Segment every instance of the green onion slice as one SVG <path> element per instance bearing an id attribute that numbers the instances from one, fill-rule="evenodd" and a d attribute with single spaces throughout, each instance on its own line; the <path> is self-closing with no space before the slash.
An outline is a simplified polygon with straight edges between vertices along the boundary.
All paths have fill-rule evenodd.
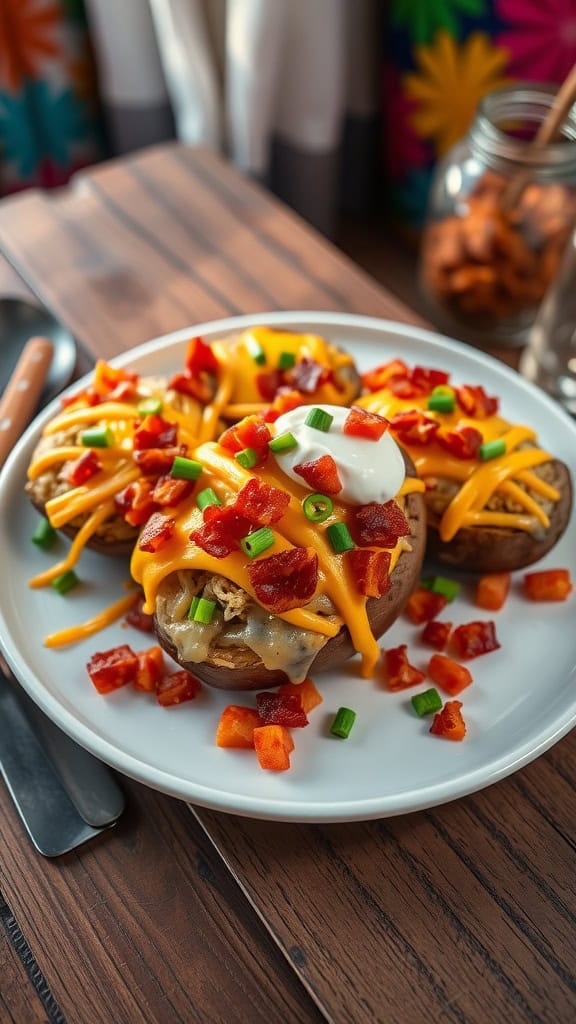
<path id="1" fill-rule="evenodd" d="M 314 523 L 322 523 L 332 514 L 334 507 L 334 503 L 330 497 L 320 493 L 315 493 L 307 496 L 303 501 L 302 507 L 305 517 L 310 521 Z"/>
<path id="2" fill-rule="evenodd" d="M 193 621 L 195 614 L 197 608 L 200 600 L 199 595 L 192 598 L 190 607 L 187 616 L 188 620 Z"/>
<path id="3" fill-rule="evenodd" d="M 42 518 L 38 523 L 32 537 L 32 542 L 44 550 L 49 550 L 52 546 L 57 536 L 57 533 L 46 518 Z"/>
<path id="4" fill-rule="evenodd" d="M 427 405 L 428 410 L 443 413 L 451 413 L 454 411 L 456 403 L 454 395 L 437 395 L 431 394 L 428 400 Z"/>
<path id="5" fill-rule="evenodd" d="M 411 702 L 415 712 L 420 717 L 439 711 L 442 707 L 442 699 L 435 688 L 431 688 L 416 695 L 411 698 Z"/>
<path id="6" fill-rule="evenodd" d="M 138 404 L 137 409 L 138 413 L 143 416 L 158 415 L 162 412 L 163 406 L 162 400 L 158 397 L 150 397 L 145 399 L 144 399 Z"/>
<path id="7" fill-rule="evenodd" d="M 255 363 L 262 366 L 266 364 L 266 354 L 261 344 L 255 339 L 249 336 L 246 340 L 246 347 L 250 356 Z"/>
<path id="8" fill-rule="evenodd" d="M 89 428 L 82 432 L 81 437 L 82 446 L 94 448 L 101 448 L 112 447 L 114 440 L 114 436 L 111 430 L 108 426 L 98 426 Z"/>
<path id="9" fill-rule="evenodd" d="M 64 595 L 76 586 L 80 582 L 76 574 L 73 570 L 70 570 L 56 577 L 52 581 L 52 586 L 60 595 Z"/>
<path id="10" fill-rule="evenodd" d="M 356 719 L 356 713 L 351 709 L 341 706 L 338 710 L 330 727 L 330 733 L 339 738 L 346 739 L 349 735 Z"/>
<path id="11" fill-rule="evenodd" d="M 429 588 L 432 592 L 442 595 L 450 602 L 457 597 L 460 591 L 460 585 L 457 581 L 441 576 L 435 576 Z"/>
<path id="12" fill-rule="evenodd" d="M 504 439 L 500 438 L 481 444 L 478 451 L 479 456 L 482 461 L 487 461 L 498 457 L 506 453 L 506 444 Z"/>
<path id="13" fill-rule="evenodd" d="M 355 548 L 355 544 L 345 523 L 339 522 L 330 525 L 325 529 L 334 551 L 339 554 Z"/>
<path id="14" fill-rule="evenodd" d="M 198 622 L 205 625 L 209 625 L 212 621 L 213 616 L 217 606 L 216 601 L 213 601 L 200 597 L 194 611 L 193 618 L 193 622 Z"/>
<path id="15" fill-rule="evenodd" d="M 253 448 L 247 448 L 235 454 L 235 458 L 241 466 L 247 469 L 253 468 L 258 462 L 258 456 L 256 452 Z"/>
<path id="16" fill-rule="evenodd" d="M 282 454 L 298 447 L 298 442 L 292 433 L 286 431 L 286 433 L 279 435 L 268 442 L 269 449 L 275 454 Z"/>
<path id="17" fill-rule="evenodd" d="M 331 414 L 320 408 L 314 406 L 305 418 L 305 425 L 324 432 L 328 432 L 332 424 L 334 418 Z"/>
<path id="18" fill-rule="evenodd" d="M 212 488 L 208 487 L 199 492 L 196 497 L 197 506 L 202 511 L 209 506 L 221 506 L 222 503 L 218 496 Z"/>
<path id="19" fill-rule="evenodd" d="M 296 360 L 295 354 L 288 352 L 281 352 L 278 362 L 277 370 L 283 371 L 288 370 L 294 367 Z"/>
<path id="20" fill-rule="evenodd" d="M 242 538 L 240 542 L 241 547 L 245 554 L 252 559 L 257 557 L 270 547 L 275 543 L 275 537 L 273 532 L 269 527 L 265 526 Z"/>
<path id="21" fill-rule="evenodd" d="M 203 469 L 202 464 L 194 460 L 179 456 L 175 456 L 170 472 L 170 476 L 174 478 L 190 480 L 194 481 L 198 479 L 201 474 Z"/>

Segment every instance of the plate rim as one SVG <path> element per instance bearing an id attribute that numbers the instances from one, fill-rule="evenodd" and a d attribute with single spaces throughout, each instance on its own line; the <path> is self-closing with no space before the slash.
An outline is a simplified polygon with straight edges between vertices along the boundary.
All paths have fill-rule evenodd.
<path id="1" fill-rule="evenodd" d="M 0 646 L 10 666 L 28 694 L 56 725 L 93 754 L 123 774 L 149 787 L 202 807 L 251 818 L 289 822 L 330 823 L 369 820 L 415 812 L 456 800 L 493 785 L 530 763 L 557 743 L 576 723 L 576 696 L 541 729 L 488 763 L 442 782 L 385 797 L 370 797 L 363 800 L 303 803 L 299 800 L 237 795 L 185 780 L 165 770 L 153 767 L 97 735 L 45 689 L 40 679 L 19 660 L 16 648 L 11 643 L 3 610 L 0 605 Z M 471 363 L 483 367 L 487 364 L 504 380 L 519 384 L 576 437 L 576 424 L 560 405 L 524 377 L 494 357 L 437 331 L 409 323 L 356 314 L 316 310 L 266 311 L 223 318 L 190 325 L 149 340 L 108 360 L 113 365 L 122 366 L 179 343 L 196 333 L 225 333 L 263 323 L 273 326 L 308 323 L 312 327 L 359 328 L 421 340 L 444 352 L 447 344 Z M 21 454 L 59 407 L 59 397 L 49 404 L 32 422 L 14 448 L 0 474 L 0 494 L 20 461 Z M 73 393 L 92 378 L 90 371 L 61 393 Z"/>

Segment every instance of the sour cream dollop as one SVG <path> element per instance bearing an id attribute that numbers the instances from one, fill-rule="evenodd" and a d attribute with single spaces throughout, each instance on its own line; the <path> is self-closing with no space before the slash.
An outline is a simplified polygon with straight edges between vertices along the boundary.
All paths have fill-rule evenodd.
<path id="1" fill-rule="evenodd" d="M 349 410 L 338 406 L 324 405 L 318 407 L 330 414 L 334 418 L 329 430 L 325 432 L 306 425 L 305 421 L 311 410 L 311 406 L 302 406 L 280 416 L 275 423 L 275 436 L 290 432 L 299 444 L 294 449 L 274 455 L 278 467 L 291 479 L 313 491 L 294 468 L 298 465 L 316 460 L 325 455 L 331 455 L 337 466 L 339 476 L 343 486 L 337 497 L 349 503 L 362 505 L 372 502 L 383 503 L 395 497 L 405 479 L 405 463 L 399 447 L 387 430 L 378 441 L 343 434 L 343 429 Z"/>

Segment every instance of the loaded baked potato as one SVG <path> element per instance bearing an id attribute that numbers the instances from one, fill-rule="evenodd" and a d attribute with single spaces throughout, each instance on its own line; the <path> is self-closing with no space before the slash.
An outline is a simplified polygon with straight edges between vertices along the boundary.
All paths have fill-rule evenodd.
<path id="1" fill-rule="evenodd" d="M 200 471 L 195 491 L 172 511 L 156 514 L 144 529 L 132 556 L 132 576 L 144 588 L 146 612 L 154 614 L 159 643 L 184 667 L 214 686 L 236 690 L 260 689 L 306 678 L 306 674 L 340 664 L 356 651 L 361 654 L 364 674 L 370 676 L 380 655 L 376 641 L 400 613 L 419 577 L 424 551 L 425 532 L 423 486 L 415 477 L 406 475 L 404 458 L 381 418 L 355 409 L 326 406 L 295 409 L 270 425 L 252 416 L 226 431 L 218 443 L 200 445 L 192 455 Z"/>
<path id="2" fill-rule="evenodd" d="M 499 399 L 488 395 L 481 386 L 451 385 L 447 372 L 415 366 L 411 371 L 401 360 L 394 360 L 363 376 L 366 393 L 359 404 L 388 418 L 391 430 L 403 449 L 408 453 L 426 487 L 425 497 L 428 526 L 427 555 L 449 565 L 480 573 L 515 571 L 542 558 L 557 542 L 569 522 L 572 500 L 572 486 L 568 468 L 539 447 L 535 432 L 530 427 L 511 424 L 499 416 Z"/>

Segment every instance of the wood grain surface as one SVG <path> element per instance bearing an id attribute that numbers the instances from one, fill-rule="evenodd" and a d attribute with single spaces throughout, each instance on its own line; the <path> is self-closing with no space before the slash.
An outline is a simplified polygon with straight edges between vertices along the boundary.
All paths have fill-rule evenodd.
<path id="1" fill-rule="evenodd" d="M 3 893 L 66 1020 L 98 1024 L 105 1021 L 314 1021 L 322 1015 L 335 1022 L 402 1024 L 443 1021 L 470 1024 L 572 1023 L 576 1018 L 576 842 L 576 738 L 572 735 L 516 776 L 483 793 L 432 811 L 380 822 L 324 827 L 260 823 L 196 809 L 196 821 L 184 806 L 129 783 L 131 814 L 116 832 L 55 865 L 38 860 L 27 845 L 3 792 L 0 807 L 11 827 L 0 835 Z M 92 356 L 115 354 L 152 336 L 211 317 L 281 308 L 337 309 L 411 320 L 410 312 L 288 211 L 213 155 L 169 145 L 97 168 L 54 197 L 28 193 L 0 204 L 0 244 L 21 275 L 67 324 Z M 0 945 L 1 969 L 12 978 L 19 965 Z"/>

